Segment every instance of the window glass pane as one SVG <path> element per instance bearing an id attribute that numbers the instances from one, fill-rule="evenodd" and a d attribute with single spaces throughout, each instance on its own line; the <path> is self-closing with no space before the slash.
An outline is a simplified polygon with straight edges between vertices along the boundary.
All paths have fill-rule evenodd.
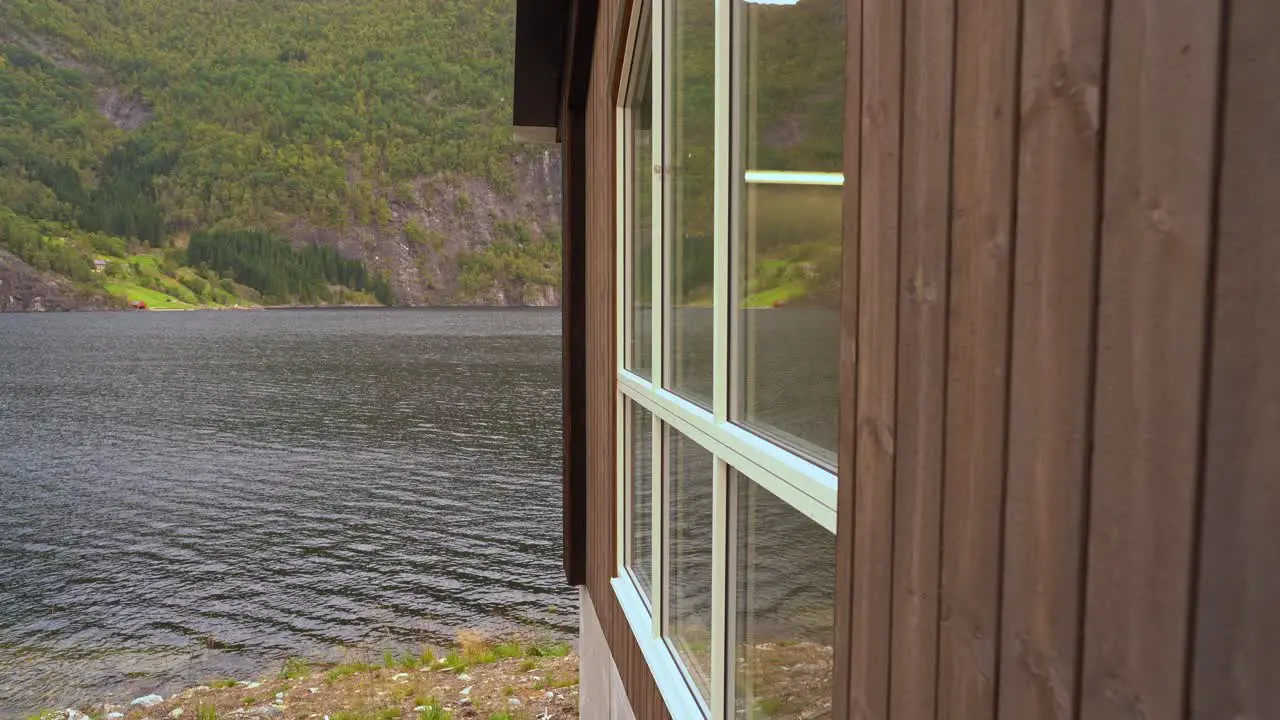
<path id="1" fill-rule="evenodd" d="M 833 534 L 746 477 L 735 473 L 737 492 L 736 532 L 737 598 L 735 638 L 736 651 L 734 693 L 735 717 L 743 719 L 798 720 L 802 718 L 831 718 L 835 568 L 835 539 Z"/>
<path id="2" fill-rule="evenodd" d="M 629 410 L 629 474 L 630 484 L 627 502 L 628 524 L 628 543 L 627 564 L 646 597 L 650 595 L 652 584 L 652 493 L 653 487 L 652 462 L 653 456 L 651 415 L 644 407 L 628 399 Z"/>
<path id="3" fill-rule="evenodd" d="M 739 0 L 735 5 L 735 132 L 734 205 L 735 325 L 735 419 L 828 465 L 834 465 L 836 446 L 841 231 L 844 29 L 844 0 L 810 0 L 789 4 L 768 4 Z"/>
<path id="4" fill-rule="evenodd" d="M 653 233 L 653 146 L 651 54 L 647 31 L 638 41 L 637 50 L 639 56 L 635 70 L 637 86 L 628 110 L 630 116 L 631 132 L 630 142 L 624 154 L 631 186 L 628 213 L 628 246 L 627 297 L 631 298 L 627 316 L 626 367 L 648 379 L 651 373 L 652 301 Z"/>
<path id="5" fill-rule="evenodd" d="M 667 452 L 667 536 L 668 542 L 667 636 L 704 698 L 709 696 L 711 673 L 712 512 L 713 455 L 689 439 L 667 426 L 664 446 Z"/>
<path id="6" fill-rule="evenodd" d="M 713 227 L 715 118 L 715 17 L 713 0 L 672 0 L 667 9 L 669 59 L 667 140 L 669 147 L 666 176 L 669 199 L 666 209 L 669 268 L 668 343 L 670 359 L 668 387 L 687 398 L 708 407 L 712 404 L 713 338 L 712 309 L 714 265 Z"/>

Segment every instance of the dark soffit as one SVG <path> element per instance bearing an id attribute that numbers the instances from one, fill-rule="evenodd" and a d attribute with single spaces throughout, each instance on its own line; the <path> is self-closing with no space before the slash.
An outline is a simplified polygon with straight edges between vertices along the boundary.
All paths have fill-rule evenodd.
<path id="1" fill-rule="evenodd" d="M 529 128 L 558 128 L 567 36 L 572 8 L 572 0 L 517 0 L 515 74 L 513 110 L 513 126 Z"/>

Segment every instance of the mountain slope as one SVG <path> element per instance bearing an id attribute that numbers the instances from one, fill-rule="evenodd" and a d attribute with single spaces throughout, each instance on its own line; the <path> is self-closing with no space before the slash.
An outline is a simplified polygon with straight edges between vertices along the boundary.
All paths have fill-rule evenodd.
<path id="1" fill-rule="evenodd" d="M 556 300 L 559 158 L 543 150 L 512 146 L 509 127 L 514 2 L 494 0 L 0 0 L 0 205 L 30 218 L 60 221 L 162 247 L 206 230 L 265 230 L 296 245 L 327 245 L 389 278 L 398 302 L 411 304 L 457 302 L 544 303 Z"/>

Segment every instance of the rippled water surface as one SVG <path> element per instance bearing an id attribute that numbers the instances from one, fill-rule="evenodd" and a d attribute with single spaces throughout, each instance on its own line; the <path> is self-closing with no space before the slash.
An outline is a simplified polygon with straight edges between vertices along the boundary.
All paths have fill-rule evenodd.
<path id="1" fill-rule="evenodd" d="M 559 315 L 555 310 L 427 310 L 423 311 L 310 311 L 0 315 L 0 715 L 176 688 L 215 677 L 263 674 L 288 656 L 336 657 L 352 648 L 411 648 L 448 642 L 458 627 L 572 633 L 577 601 L 560 573 Z"/>

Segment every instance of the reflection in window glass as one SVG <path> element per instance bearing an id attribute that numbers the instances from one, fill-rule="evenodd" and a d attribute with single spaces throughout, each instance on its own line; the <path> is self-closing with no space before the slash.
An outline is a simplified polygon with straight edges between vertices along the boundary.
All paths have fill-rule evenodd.
<path id="1" fill-rule="evenodd" d="M 841 231 L 844 29 L 844 0 L 807 0 L 792 4 L 765 4 L 741 0 L 735 6 L 735 147 L 734 230 L 735 298 L 735 419 L 823 463 L 834 466 L 837 430 L 838 362 Z"/>
<path id="2" fill-rule="evenodd" d="M 684 0 L 667 4 L 668 33 L 667 142 L 669 149 L 667 233 L 669 263 L 668 331 L 671 365 L 667 373 L 671 390 L 709 408 L 712 402 L 713 348 L 712 304 L 714 269 L 713 219 L 714 204 L 715 88 L 715 17 L 713 0 Z"/>
<path id="3" fill-rule="evenodd" d="M 652 586 L 652 500 L 653 482 L 652 467 L 653 463 L 651 414 L 639 404 L 629 400 L 629 466 L 630 488 L 627 507 L 629 525 L 627 562 L 628 566 L 646 597 L 650 594 Z"/>
<path id="4" fill-rule="evenodd" d="M 630 145 L 625 154 L 631 183 L 628 217 L 628 239 L 629 267 L 627 273 L 627 291 L 630 298 L 626 321 L 626 367 L 647 379 L 651 372 L 652 303 L 653 231 L 652 217 L 653 201 L 653 146 L 651 55 L 648 33 L 644 33 L 636 45 L 640 55 L 635 69 L 637 86 L 628 110 L 631 128 Z"/>
<path id="5" fill-rule="evenodd" d="M 692 681 L 704 698 L 709 697 L 711 682 L 711 609 L 713 533 L 712 520 L 713 509 L 712 490 L 714 463 L 713 456 L 693 441 L 668 427 L 665 433 L 665 447 L 667 451 L 667 537 L 668 543 L 667 638 L 684 663 Z"/>
<path id="6" fill-rule="evenodd" d="M 835 539 L 833 534 L 746 477 L 735 473 L 737 492 L 736 542 L 737 588 L 734 696 L 736 718 L 780 720 L 831 718 L 835 573 Z"/>

